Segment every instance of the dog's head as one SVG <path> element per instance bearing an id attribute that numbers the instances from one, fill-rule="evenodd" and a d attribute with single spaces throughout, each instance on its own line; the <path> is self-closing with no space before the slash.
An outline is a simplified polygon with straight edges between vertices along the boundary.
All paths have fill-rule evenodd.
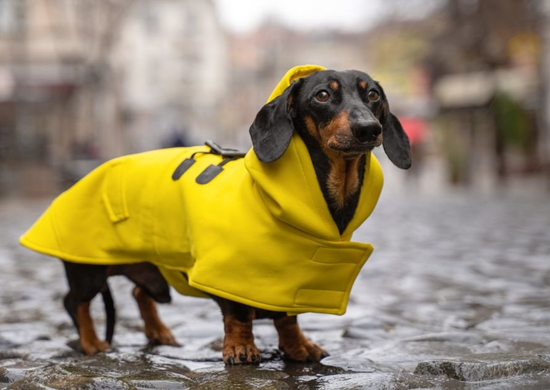
<path id="1" fill-rule="evenodd" d="M 390 160 L 399 168 L 408 169 L 411 165 L 410 142 L 399 121 L 390 111 L 388 101 L 381 86 L 365 73 L 357 71 L 346 71 L 340 72 L 329 70 L 317 72 L 295 82 L 278 97 L 267 104 L 261 109 L 250 129 L 251 136 L 255 153 L 262 162 L 273 162 L 282 156 L 289 144 L 294 131 L 302 132 L 306 131 L 317 140 L 325 152 L 347 159 L 352 159 L 370 151 L 375 147 L 382 145 Z"/>

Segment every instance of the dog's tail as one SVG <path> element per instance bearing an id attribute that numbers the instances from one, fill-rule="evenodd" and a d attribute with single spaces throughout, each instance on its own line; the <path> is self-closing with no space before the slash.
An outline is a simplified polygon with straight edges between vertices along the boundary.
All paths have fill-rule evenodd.
<path id="1" fill-rule="evenodd" d="M 114 305 L 114 301 L 108 284 L 106 281 L 104 289 L 101 292 L 104 304 L 106 315 L 106 341 L 111 345 L 113 337 L 116 319 L 116 310 Z"/>

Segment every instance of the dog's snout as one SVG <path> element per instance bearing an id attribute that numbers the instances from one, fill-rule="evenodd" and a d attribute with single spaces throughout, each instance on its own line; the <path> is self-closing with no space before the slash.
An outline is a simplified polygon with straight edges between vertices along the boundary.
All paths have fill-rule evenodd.
<path id="1" fill-rule="evenodd" d="M 363 122 L 365 123 L 360 123 L 353 127 L 352 130 L 355 137 L 362 143 L 372 142 L 375 141 L 382 131 L 381 125 L 375 122 Z"/>

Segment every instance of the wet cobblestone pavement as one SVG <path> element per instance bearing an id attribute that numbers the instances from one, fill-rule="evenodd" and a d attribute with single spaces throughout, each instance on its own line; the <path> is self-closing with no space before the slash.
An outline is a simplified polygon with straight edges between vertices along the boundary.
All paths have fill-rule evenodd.
<path id="1" fill-rule="evenodd" d="M 355 240 L 374 243 L 376 250 L 361 273 L 352 292 L 348 313 L 342 317 L 310 314 L 299 317 L 306 334 L 332 354 L 320 364 L 288 364 L 283 362 L 276 348 L 276 333 L 269 321 L 255 323 L 256 342 L 265 360 L 259 367 L 224 367 L 221 357 L 222 322 L 218 307 L 211 301 L 173 295 L 174 303 L 160 307 L 161 315 L 183 346 L 146 348 L 136 304 L 131 297 L 131 284 L 123 279 L 110 279 L 117 308 L 118 321 L 112 351 L 86 358 L 75 351 L 76 333 L 62 307 L 66 284 L 61 263 L 19 247 L 16 239 L 46 207 L 47 202 L 0 202 L 0 389 L 67 389 L 71 388 L 132 389 L 421 389 L 550 389 L 550 202 L 547 194 L 484 196 L 468 194 L 424 195 L 385 193 L 373 215 L 354 236 Z M 92 305 L 99 333 L 103 333 L 103 308 L 99 299 Z"/>

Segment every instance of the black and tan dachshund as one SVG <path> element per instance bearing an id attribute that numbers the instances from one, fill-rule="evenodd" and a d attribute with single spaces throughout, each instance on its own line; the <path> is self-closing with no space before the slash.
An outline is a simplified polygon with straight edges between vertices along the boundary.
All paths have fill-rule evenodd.
<path id="1" fill-rule="evenodd" d="M 280 96 L 261 109 L 250 129 L 254 150 L 259 159 L 264 162 L 274 161 L 284 153 L 294 132 L 300 135 L 308 149 L 320 187 L 333 219 L 342 234 L 351 220 L 359 201 L 365 166 L 366 153 L 381 145 L 392 162 L 399 168 L 408 169 L 411 164 L 409 141 L 398 120 L 390 111 L 388 101 L 381 86 L 365 73 L 357 71 L 320 71 L 295 82 Z M 115 320 L 114 306 L 107 282 L 109 276 L 124 275 L 136 284 L 133 292 L 145 324 L 145 333 L 151 344 L 178 345 L 170 331 L 158 317 L 156 303 L 170 302 L 169 286 L 157 268 L 149 263 L 111 266 L 89 265 L 64 262 L 70 290 L 65 299 L 65 306 L 79 331 L 81 350 L 88 355 L 107 349 L 112 339 Z M 279 335 L 279 346 L 287 359 L 300 362 L 318 361 L 327 355 L 326 351 L 303 335 L 295 317 L 282 312 L 270 312 L 213 296 L 221 308 L 225 330 L 223 349 L 223 359 L 226 364 L 247 364 L 260 362 L 260 352 L 253 342 L 252 323 L 254 319 L 272 318 Z M 107 315 L 107 330 L 106 341 L 100 341 L 95 332 L 89 310 L 90 301 L 99 292 L 103 294 Z"/>

